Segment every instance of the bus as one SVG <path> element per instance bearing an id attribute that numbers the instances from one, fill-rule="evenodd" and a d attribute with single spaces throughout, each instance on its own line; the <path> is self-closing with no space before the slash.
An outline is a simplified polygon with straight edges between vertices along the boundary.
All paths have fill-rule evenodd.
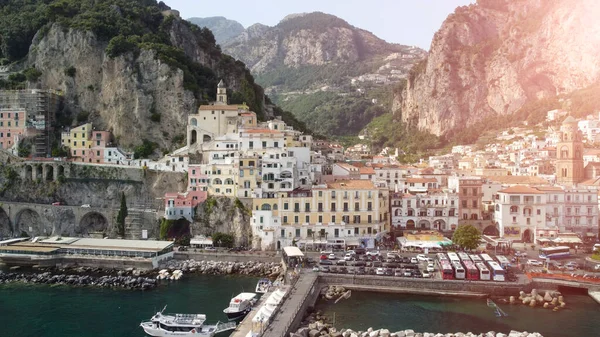
<path id="1" fill-rule="evenodd" d="M 448 261 L 448 258 L 446 254 L 444 253 L 437 253 L 437 257 L 438 261 L 444 261 L 442 260 Z"/>
<path id="2" fill-rule="evenodd" d="M 481 259 L 482 259 L 486 264 L 490 262 L 494 262 L 496 261 L 487 254 L 480 254 Z"/>
<path id="3" fill-rule="evenodd" d="M 470 261 L 471 261 L 471 260 L 468 254 L 463 252 L 459 252 L 458 255 L 458 256 L 461 261 L 461 262 Z"/>
<path id="4" fill-rule="evenodd" d="M 539 256 L 541 259 L 545 259 L 549 258 L 552 259 L 568 257 L 570 256 L 570 248 L 566 246 L 558 246 L 556 247 L 551 247 L 541 248 L 539 251 Z"/>
<path id="5" fill-rule="evenodd" d="M 476 266 L 479 271 L 479 276 L 480 280 L 484 280 L 488 281 L 491 280 L 490 273 L 489 269 L 486 266 L 483 262 L 478 262 L 477 261 Z"/>
<path id="6" fill-rule="evenodd" d="M 440 269 L 442 273 L 442 278 L 445 279 L 454 279 L 454 272 L 452 267 L 449 261 L 447 260 L 440 260 Z"/>
<path id="7" fill-rule="evenodd" d="M 453 252 L 450 252 L 447 254 L 450 261 L 453 262 L 460 262 L 460 259 L 457 254 Z"/>
<path id="8" fill-rule="evenodd" d="M 503 268 L 496 262 L 491 261 L 493 262 L 488 262 L 493 280 L 496 281 L 505 281 L 505 272 Z"/>
<path id="9" fill-rule="evenodd" d="M 454 275 L 455 279 L 465 279 L 465 270 L 461 263 L 458 261 L 452 261 L 452 266 L 454 270 Z"/>
<path id="10" fill-rule="evenodd" d="M 475 263 L 482 262 L 484 261 L 478 256 L 480 255 L 474 254 L 470 254 L 470 256 L 471 260 Z"/>
<path id="11" fill-rule="evenodd" d="M 496 258 L 497 259 L 499 263 L 502 268 L 506 269 L 511 266 L 511 264 L 508 258 L 504 256 L 500 255 L 497 255 Z"/>
<path id="12" fill-rule="evenodd" d="M 464 267 L 465 265 L 466 275 L 466 279 L 471 280 L 479 280 L 479 271 L 471 260 L 466 260 L 468 261 L 463 261 Z"/>

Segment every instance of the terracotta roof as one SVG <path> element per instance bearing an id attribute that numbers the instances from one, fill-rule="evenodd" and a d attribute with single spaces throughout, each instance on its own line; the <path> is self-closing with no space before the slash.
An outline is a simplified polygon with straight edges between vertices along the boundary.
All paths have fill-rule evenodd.
<path id="1" fill-rule="evenodd" d="M 594 178 L 583 181 L 578 184 L 578 185 L 593 186 L 599 186 L 600 188 L 600 177 L 596 177 L 598 178 Z M 599 193 L 600 195 L 600 191 L 599 189 Z"/>
<path id="2" fill-rule="evenodd" d="M 489 181 L 496 182 L 504 184 L 525 185 L 548 185 L 547 181 L 539 177 L 533 176 L 519 176 L 506 175 L 502 176 L 482 176 Z"/>
<path id="3" fill-rule="evenodd" d="M 543 194 L 543 192 L 537 189 L 531 187 L 525 186 L 513 186 L 499 191 L 499 193 L 518 194 Z"/>
<path id="4" fill-rule="evenodd" d="M 600 149 L 594 149 L 586 148 L 588 149 L 584 149 L 584 154 L 582 155 L 600 155 Z"/>
<path id="5" fill-rule="evenodd" d="M 341 162 L 340 162 L 333 164 L 348 171 L 354 171 L 354 172 L 358 171 L 358 168 L 350 164 Z"/>
<path id="6" fill-rule="evenodd" d="M 277 134 L 281 134 L 281 132 L 276 130 L 266 129 L 246 129 L 241 131 L 243 132 L 241 133 L 266 133 Z"/>
<path id="7" fill-rule="evenodd" d="M 371 167 L 360 167 L 359 170 L 360 174 L 375 174 L 375 172 L 373 168 Z"/>
<path id="8" fill-rule="evenodd" d="M 238 105 L 202 105 L 197 109 L 199 110 L 206 111 L 206 110 L 210 111 L 214 110 L 215 111 L 225 110 L 230 111 L 236 111 L 240 109 Z"/>
<path id="9" fill-rule="evenodd" d="M 372 190 L 376 189 L 376 188 L 372 181 L 368 180 L 342 180 L 326 184 L 329 189 L 342 189 L 355 190 L 359 189 L 366 190 Z"/>
<path id="10" fill-rule="evenodd" d="M 434 178 L 407 178 L 406 181 L 408 183 L 423 183 L 436 182 L 438 181 Z"/>
<path id="11" fill-rule="evenodd" d="M 564 190 L 560 187 L 556 186 L 540 186 L 535 188 L 541 191 L 562 191 Z"/>

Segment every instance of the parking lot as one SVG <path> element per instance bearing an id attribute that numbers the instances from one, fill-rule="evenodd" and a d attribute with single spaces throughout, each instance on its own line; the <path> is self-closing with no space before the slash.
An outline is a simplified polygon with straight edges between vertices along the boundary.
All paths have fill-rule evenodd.
<path id="1" fill-rule="evenodd" d="M 418 254 L 410 256 L 392 252 L 383 253 L 377 252 L 367 252 L 363 254 L 323 252 L 319 256 L 319 260 L 318 265 L 314 267 L 314 271 L 327 273 L 388 276 L 395 277 L 424 278 L 434 278 L 437 270 L 433 259 L 423 254 Z"/>

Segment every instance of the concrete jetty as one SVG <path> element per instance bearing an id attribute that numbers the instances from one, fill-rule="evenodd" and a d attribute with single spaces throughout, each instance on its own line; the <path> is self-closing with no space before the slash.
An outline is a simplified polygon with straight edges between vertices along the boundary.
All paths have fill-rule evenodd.
<path id="1" fill-rule="evenodd" d="M 600 304 L 600 290 L 594 290 L 596 291 L 589 290 L 588 292 L 589 296 L 593 298 L 594 300 Z"/>

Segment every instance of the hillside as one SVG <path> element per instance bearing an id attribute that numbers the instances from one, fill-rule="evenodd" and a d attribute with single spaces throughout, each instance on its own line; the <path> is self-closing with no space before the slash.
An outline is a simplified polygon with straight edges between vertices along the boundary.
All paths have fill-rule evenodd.
<path id="1" fill-rule="evenodd" d="M 184 138 L 187 115 L 196 111 L 198 105 L 214 99 L 217 81 L 223 78 L 236 103 L 246 102 L 262 119 L 273 108 L 266 105 L 262 87 L 254 83 L 254 79 L 244 64 L 221 52 L 210 30 L 200 28 L 180 18 L 178 12 L 153 0 L 113 0 L 101 1 L 87 0 L 27 1 L 8 0 L 0 3 L 0 64 L 7 64 L 12 74 L 7 80 L 0 80 L 0 88 L 15 89 L 28 87 L 56 89 L 63 91 L 65 107 L 58 117 L 57 129 L 88 121 L 93 121 L 95 127 L 112 131 L 121 147 L 132 148 L 147 139 L 157 143 L 159 149 L 168 150 L 179 146 Z"/>
<path id="2" fill-rule="evenodd" d="M 188 18 L 187 20 L 192 23 L 200 27 L 205 27 L 211 30 L 214 36 L 217 43 L 221 45 L 238 36 L 245 31 L 244 27 L 238 22 L 234 20 L 230 20 L 225 18 L 226 17 L 218 16 L 216 17 L 212 17 L 202 18 L 196 17 Z"/>
<path id="3" fill-rule="evenodd" d="M 458 8 L 446 19 L 433 39 L 427 59 L 412 70 L 405 90 L 394 97 L 394 109 L 400 112 L 404 123 L 451 139 L 468 127 L 475 133 L 481 125 L 491 125 L 490 121 L 523 120 L 529 119 L 540 121 L 540 110 L 557 105 L 559 97 L 590 87 L 597 86 L 600 76 L 600 26 L 595 13 L 600 12 L 600 2 L 593 0 L 570 1 L 566 0 L 541 1 L 531 0 L 478 0 L 477 4 Z"/>
<path id="4" fill-rule="evenodd" d="M 246 64 L 275 103 L 283 105 L 309 126 L 325 134 L 355 134 L 370 121 L 373 115 L 367 109 L 389 108 L 371 102 L 379 94 L 371 94 L 383 86 L 389 86 L 405 78 L 412 65 L 421 60 L 425 55 L 424 51 L 415 47 L 387 43 L 369 32 L 358 28 L 335 16 L 316 12 L 289 15 L 274 27 L 257 24 L 249 27 L 241 34 L 223 45 L 223 50 Z M 326 108 L 319 110 L 296 109 L 295 107 L 307 106 L 306 102 L 320 102 L 324 96 L 331 97 Z M 340 119 L 354 120 L 350 130 L 336 126 Z M 330 127 L 314 120 L 316 115 L 320 115 L 320 122 L 331 117 Z M 358 108 L 351 113 L 346 110 L 349 106 Z"/>

